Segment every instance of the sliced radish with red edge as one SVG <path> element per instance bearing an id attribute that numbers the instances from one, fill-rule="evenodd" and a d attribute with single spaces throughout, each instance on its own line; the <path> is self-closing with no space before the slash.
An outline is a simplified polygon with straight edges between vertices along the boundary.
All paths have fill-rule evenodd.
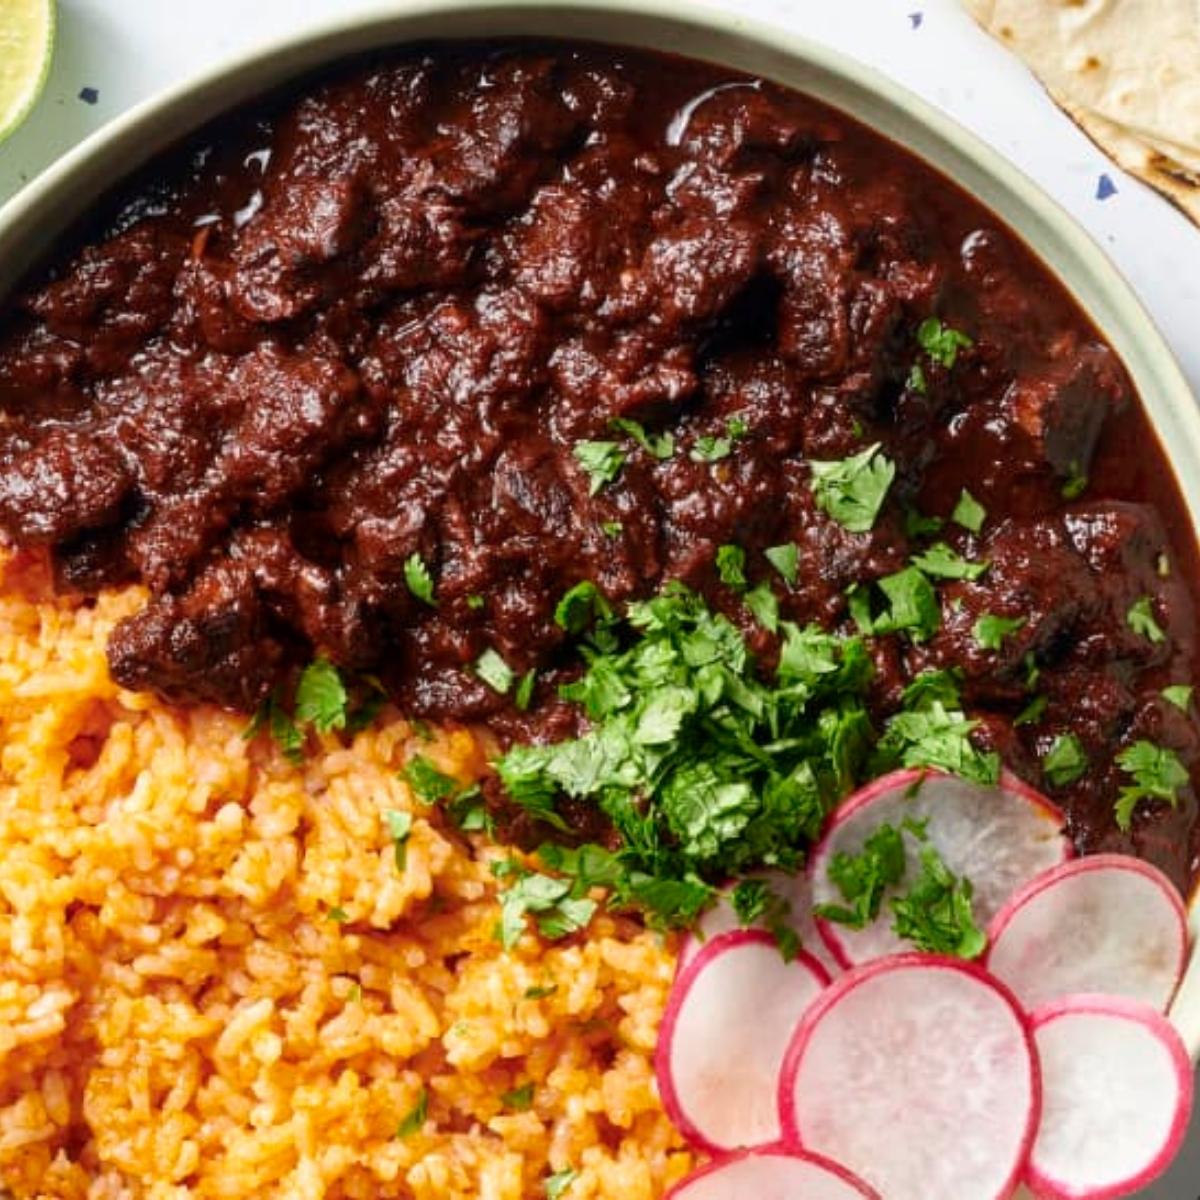
<path id="1" fill-rule="evenodd" d="M 773 1150 L 756 1150 L 720 1158 L 691 1175 L 670 1192 L 667 1200 L 865 1200 L 881 1200 L 878 1194 L 838 1165 L 817 1156 Z"/>
<path id="2" fill-rule="evenodd" d="M 1043 1109 L 1026 1176 L 1031 1189 L 1047 1200 L 1100 1200 L 1128 1195 L 1148 1185 L 1170 1165 L 1185 1137 L 1193 1099 L 1193 1068 L 1178 1032 L 1153 1007 L 1127 998 L 1104 996 L 1077 996 L 1058 999 L 1031 1015 L 1043 1078 Z"/>
<path id="3" fill-rule="evenodd" d="M 775 1143 L 780 1137 L 777 1092 L 780 1066 L 798 1021 L 828 983 L 828 976 L 818 962 L 805 953 L 786 963 L 774 939 L 764 931 L 744 930 L 720 935 L 705 944 L 674 983 L 664 1019 L 655 1065 L 661 1098 L 669 1116 L 689 1141 L 712 1152 Z"/>
<path id="4" fill-rule="evenodd" d="M 780 1115 L 786 1144 L 829 1157 L 860 1177 L 889 1200 L 999 1200 L 1010 1195 L 1025 1165 L 1040 1111 L 1040 1088 L 1036 1056 L 1026 1018 L 1007 989 L 976 965 L 932 955 L 905 954 L 867 964 L 838 978 L 809 1009 L 788 1050 L 780 1080 Z"/>
<path id="5" fill-rule="evenodd" d="M 1064 815 L 1042 795 L 1005 771 L 997 787 L 984 785 L 939 772 L 915 769 L 895 772 L 874 781 L 855 793 L 832 814 L 829 827 L 810 858 L 809 875 L 814 904 L 844 904 L 844 899 L 827 872 L 836 853 L 860 854 L 868 838 L 886 823 L 900 830 L 904 822 L 924 822 L 927 841 L 953 873 L 971 881 L 976 922 L 984 928 L 1016 889 L 1045 870 L 1071 858 L 1073 850 L 1063 831 Z M 919 874 L 921 842 L 906 833 L 905 840 L 908 863 L 905 882 L 885 895 L 878 919 L 860 931 L 819 917 L 816 924 L 835 958 L 846 967 L 912 948 L 893 932 L 888 898 L 905 890 Z"/>
<path id="6" fill-rule="evenodd" d="M 832 976 L 840 973 L 842 968 L 831 953 L 819 933 L 812 912 L 813 902 L 808 876 L 804 871 L 790 875 L 782 871 L 762 871 L 747 877 L 765 881 L 772 892 L 789 906 L 787 925 L 798 935 L 801 948 L 818 960 Z M 723 889 L 716 903 L 706 910 L 699 922 L 696 931 L 685 938 L 680 949 L 678 970 L 682 971 L 706 942 L 721 934 L 743 928 L 730 900 L 736 884 L 731 884 Z M 763 928 L 757 924 L 751 927 Z"/>
<path id="7" fill-rule="evenodd" d="M 1186 962 L 1188 945 L 1187 917 L 1181 897 L 1167 877 L 1144 861 L 1124 855 L 1095 855 L 1066 864 L 1039 876 L 1009 900 L 989 928 L 988 968 L 1008 984 L 1027 1008 L 1033 1009 L 1053 999 L 1076 993 L 1101 993 L 1141 1000 L 1163 1013 L 1175 991 Z"/>

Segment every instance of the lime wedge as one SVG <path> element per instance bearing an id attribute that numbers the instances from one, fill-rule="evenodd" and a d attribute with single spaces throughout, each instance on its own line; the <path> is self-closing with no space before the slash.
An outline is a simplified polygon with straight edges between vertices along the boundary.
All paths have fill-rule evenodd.
<path id="1" fill-rule="evenodd" d="M 0 0 L 0 143 L 27 117 L 41 92 L 48 74 L 53 52 L 55 28 L 54 0 Z"/>

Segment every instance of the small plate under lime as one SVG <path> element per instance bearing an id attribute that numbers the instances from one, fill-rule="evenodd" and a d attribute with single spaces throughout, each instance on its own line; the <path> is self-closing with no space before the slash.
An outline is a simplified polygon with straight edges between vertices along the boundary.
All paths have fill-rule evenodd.
<path id="1" fill-rule="evenodd" d="M 53 53 L 55 30 L 55 0 L 0 0 L 0 142 L 7 138 L 27 116 L 40 94 L 47 78 Z"/>

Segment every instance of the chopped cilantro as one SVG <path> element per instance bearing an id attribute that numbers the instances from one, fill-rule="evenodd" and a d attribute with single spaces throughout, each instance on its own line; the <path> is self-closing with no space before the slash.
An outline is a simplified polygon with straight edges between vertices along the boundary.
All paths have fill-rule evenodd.
<path id="1" fill-rule="evenodd" d="M 917 331 L 917 340 L 924 351 L 931 359 L 947 369 L 952 369 L 955 365 L 959 350 L 972 347 L 974 343 L 972 338 L 960 331 L 947 326 L 938 317 L 929 317 L 921 323 Z"/>
<path id="2" fill-rule="evenodd" d="M 1126 619 L 1131 630 L 1154 644 L 1161 644 L 1167 636 L 1154 618 L 1151 596 L 1145 595 L 1134 602 L 1128 611 Z"/>
<path id="3" fill-rule="evenodd" d="M 950 708 L 957 708 L 961 702 L 961 672 L 953 668 L 945 669 L 928 669 L 917 674 L 906 686 L 902 694 L 902 704 L 907 711 L 924 710 L 934 703 L 940 703 Z"/>
<path id="4" fill-rule="evenodd" d="M 886 606 L 876 614 L 871 592 L 858 586 L 850 594 L 850 612 L 862 633 L 880 635 L 907 630 L 914 641 L 925 641 L 940 627 L 941 615 L 936 595 L 927 577 L 917 567 L 910 567 L 878 580 L 876 585 L 886 601 Z"/>
<path id="5" fill-rule="evenodd" d="M 547 998 L 555 994 L 558 990 L 558 986 L 554 984 L 549 985 L 531 986 L 524 991 L 524 998 L 528 1000 L 538 1000 Z"/>
<path id="6" fill-rule="evenodd" d="M 961 491 L 959 498 L 951 514 L 951 520 L 972 533 L 979 533 L 986 518 L 986 510 L 972 495 L 965 487 Z"/>
<path id="7" fill-rule="evenodd" d="M 457 781 L 438 770 L 429 758 L 418 753 L 412 757 L 401 770 L 401 776 L 422 803 L 432 805 L 455 796 L 461 789 Z"/>
<path id="8" fill-rule="evenodd" d="M 1018 727 L 1035 724 L 1043 717 L 1048 706 L 1048 699 L 1043 695 L 1037 695 L 1031 699 L 1014 719 L 1013 723 L 1014 727 Z"/>
<path id="9" fill-rule="evenodd" d="M 648 434 L 643 425 L 634 420 L 626 418 L 613 418 L 608 424 L 614 431 L 624 433 L 649 454 L 658 459 L 668 459 L 674 454 L 675 444 L 673 435 L 669 432 L 658 435 Z"/>
<path id="10" fill-rule="evenodd" d="M 514 1111 L 526 1111 L 532 1107 L 534 1098 L 534 1085 L 532 1081 L 503 1093 L 500 1098 L 503 1105 Z"/>
<path id="11" fill-rule="evenodd" d="M 916 539 L 934 535 L 941 531 L 945 523 L 942 518 L 935 516 L 928 516 L 920 512 L 914 505 L 909 504 L 904 506 L 904 528 L 906 536 L 911 539 Z"/>
<path id="12" fill-rule="evenodd" d="M 297 687 L 295 702 L 295 719 L 298 723 L 310 724 L 323 734 L 346 726 L 348 695 L 337 668 L 327 659 L 320 656 L 302 671 Z"/>
<path id="13" fill-rule="evenodd" d="M 745 437 L 749 432 L 749 424 L 743 417 L 736 415 L 729 418 L 726 423 L 726 429 L 728 436 L 732 439 L 737 440 Z"/>
<path id="14" fill-rule="evenodd" d="M 1073 461 L 1070 465 L 1068 477 L 1061 486 L 1060 491 L 1062 498 L 1071 501 L 1079 498 L 1087 488 L 1089 480 L 1087 474 L 1082 471 L 1078 462 Z"/>
<path id="15" fill-rule="evenodd" d="M 763 581 L 744 594 L 744 602 L 759 624 L 772 633 L 777 632 L 779 621 L 779 603 L 769 584 Z"/>
<path id="16" fill-rule="evenodd" d="M 880 445 L 876 443 L 857 454 L 841 460 L 827 462 L 810 460 L 811 486 L 815 500 L 820 508 L 851 532 L 864 533 L 872 529 L 895 475 L 895 464 L 880 452 Z"/>
<path id="17" fill-rule="evenodd" d="M 471 787 L 450 800 L 446 808 L 447 815 L 453 824 L 463 833 L 482 832 L 492 836 L 494 829 L 493 822 L 479 787 Z"/>
<path id="18" fill-rule="evenodd" d="M 397 810 L 388 810 L 385 815 L 389 836 L 393 844 L 395 865 L 398 872 L 403 872 L 406 866 L 407 850 L 407 844 L 413 825 L 413 819 L 410 813 Z"/>
<path id="19" fill-rule="evenodd" d="M 427 1122 L 428 1116 L 428 1092 L 426 1088 L 422 1087 L 412 1110 L 402 1119 L 397 1128 L 395 1136 L 398 1139 L 404 1139 L 421 1130 Z"/>
<path id="20" fill-rule="evenodd" d="M 981 577 L 989 568 L 989 562 L 972 562 L 964 558 L 943 542 L 937 542 L 911 560 L 913 565 L 920 569 L 926 575 L 933 578 L 974 581 Z"/>
<path id="21" fill-rule="evenodd" d="M 546 1200 L 561 1200 L 566 1194 L 579 1173 L 574 1168 L 567 1168 L 546 1178 L 544 1182 L 544 1189 Z"/>
<path id="22" fill-rule="evenodd" d="M 298 763 L 302 760 L 304 736 L 300 728 L 273 695 L 268 702 L 268 723 L 271 736 L 283 754 L 290 762 Z"/>
<path id="23" fill-rule="evenodd" d="M 554 941 L 586 927 L 595 911 L 596 903 L 580 893 L 585 890 L 565 879 L 558 879 L 530 871 L 516 864 L 511 864 L 515 882 L 500 894 L 501 918 L 495 933 L 505 949 L 512 949 L 526 930 L 526 915 L 532 915 L 542 935 Z"/>
<path id="24" fill-rule="evenodd" d="M 474 611 L 478 611 L 483 609 L 485 605 L 485 599 L 481 594 L 475 593 L 467 595 L 466 602 L 468 609 Z"/>
<path id="25" fill-rule="evenodd" d="M 999 779 L 1000 763 L 999 754 L 979 750 L 969 738 L 979 723 L 968 718 L 960 710 L 947 708 L 941 700 L 923 698 L 919 707 L 896 714 L 888 722 L 872 758 L 872 769 L 880 773 L 899 766 L 937 768 L 984 784 L 994 784 Z"/>
<path id="26" fill-rule="evenodd" d="M 953 955 L 965 959 L 977 959 L 986 948 L 987 937 L 975 921 L 972 905 L 973 888 L 970 880 L 955 876 L 931 845 L 921 849 L 921 874 L 906 894 L 892 897 L 889 902 L 893 915 L 893 931 L 925 952 Z"/>
<path id="27" fill-rule="evenodd" d="M 511 689 L 516 679 L 515 673 L 499 653 L 492 648 L 487 648 L 475 663 L 475 672 L 478 677 L 500 694 L 507 694 Z"/>
<path id="28" fill-rule="evenodd" d="M 829 878 L 837 887 L 846 903 L 818 905 L 814 910 L 822 918 L 856 929 L 864 929 L 878 917 L 886 890 L 904 879 L 906 867 L 906 853 L 902 833 L 890 824 L 881 824 L 865 841 L 861 852 L 855 855 L 840 851 L 834 854 L 827 870 Z"/>
<path id="29" fill-rule="evenodd" d="M 1068 733 L 1057 737 L 1042 761 L 1042 769 L 1046 779 L 1053 787 L 1063 787 L 1075 782 L 1089 769 L 1089 760 L 1081 742 L 1074 734 Z"/>
<path id="30" fill-rule="evenodd" d="M 575 585 L 564 594 L 556 607 L 554 616 L 557 625 L 569 634 L 576 635 L 583 633 L 595 620 L 606 620 L 612 616 L 612 609 L 604 595 L 594 583 L 585 580 Z"/>
<path id="31" fill-rule="evenodd" d="M 573 455 L 590 479 L 589 494 L 594 496 L 607 484 L 616 478 L 626 461 L 626 454 L 615 441 L 580 441 L 573 448 Z"/>
<path id="32" fill-rule="evenodd" d="M 767 548 L 763 553 L 770 564 L 777 571 L 789 588 L 795 588 L 798 576 L 799 549 L 795 543 L 790 542 Z"/>
<path id="33" fill-rule="evenodd" d="M 1172 685 L 1163 689 L 1161 693 L 1166 700 L 1180 710 L 1186 713 L 1190 709 L 1194 688 L 1190 685 Z"/>
<path id="34" fill-rule="evenodd" d="M 407 587 L 411 594 L 429 606 L 436 607 L 437 603 L 434 597 L 434 587 L 431 575 L 420 553 L 414 553 L 404 562 L 404 574 Z"/>
<path id="35" fill-rule="evenodd" d="M 326 915 L 327 919 L 339 924 L 343 924 L 349 921 L 349 915 L 345 909 L 339 906 L 328 908 Z"/>
<path id="36" fill-rule="evenodd" d="M 978 618 L 974 625 L 973 632 L 976 643 L 982 650 L 999 651 L 1008 637 L 1022 628 L 1026 623 L 1026 617 L 1009 618 L 997 614 L 985 613 Z"/>
<path id="37" fill-rule="evenodd" d="M 537 669 L 531 669 L 521 677 L 514 694 L 514 705 L 518 711 L 525 712 L 531 704 L 537 677 Z"/>
<path id="38" fill-rule="evenodd" d="M 601 522 L 601 529 L 605 536 L 615 539 L 622 534 L 624 527 L 622 522 L 618 520 L 610 520 Z"/>
<path id="39" fill-rule="evenodd" d="M 719 576 L 723 583 L 736 590 L 743 590 L 749 585 L 745 573 L 745 551 L 740 547 L 731 543 L 719 546 L 716 553 L 716 564 Z"/>
<path id="40" fill-rule="evenodd" d="M 906 386 L 910 391 L 922 395 L 927 394 L 927 379 L 922 365 L 918 362 L 914 362 L 911 367 L 906 382 Z"/>
<path id="41" fill-rule="evenodd" d="M 702 463 L 713 463 L 728 457 L 732 450 L 732 442 L 730 438 L 710 435 L 703 435 L 696 438 L 689 453 L 689 457 L 692 461 Z"/>
<path id="42" fill-rule="evenodd" d="M 1122 769 L 1133 778 L 1133 783 L 1122 787 L 1115 808 L 1117 824 L 1123 831 L 1130 829 L 1135 808 L 1142 799 L 1158 799 L 1175 807 L 1179 800 L 1179 790 L 1191 781 L 1188 772 L 1175 751 L 1157 745 L 1146 740 L 1139 740 L 1118 754 L 1115 759 Z"/>

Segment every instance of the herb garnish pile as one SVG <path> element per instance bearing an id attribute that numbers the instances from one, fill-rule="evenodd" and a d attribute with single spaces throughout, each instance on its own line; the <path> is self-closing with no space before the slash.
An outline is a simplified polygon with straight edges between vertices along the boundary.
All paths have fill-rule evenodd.
<path id="1" fill-rule="evenodd" d="M 587 670 L 562 693 L 583 706 L 593 726 L 583 737 L 551 745 L 516 745 L 495 766 L 511 800 L 551 826 L 557 821 L 556 802 L 563 795 L 592 801 L 609 817 L 616 846 L 542 846 L 539 856 L 554 878 L 512 863 L 499 864 L 512 886 L 503 895 L 502 940 L 510 946 L 523 931 L 526 913 L 550 936 L 582 928 L 593 914 L 592 887 L 607 888 L 610 907 L 639 910 L 656 926 L 688 926 L 713 898 L 715 886 L 765 866 L 796 870 L 832 806 L 864 778 L 901 765 L 942 767 L 986 783 L 998 778 L 999 759 L 978 750 L 969 739 L 974 725 L 958 707 L 957 689 L 948 673 L 929 674 L 908 691 L 903 708 L 882 730 L 875 729 L 864 703 L 873 668 L 863 638 L 780 621 L 779 659 L 772 678 L 763 677 L 737 628 L 678 582 L 651 600 L 634 603 L 620 619 L 591 585 L 581 585 L 560 604 L 560 622 L 579 635 Z"/>

